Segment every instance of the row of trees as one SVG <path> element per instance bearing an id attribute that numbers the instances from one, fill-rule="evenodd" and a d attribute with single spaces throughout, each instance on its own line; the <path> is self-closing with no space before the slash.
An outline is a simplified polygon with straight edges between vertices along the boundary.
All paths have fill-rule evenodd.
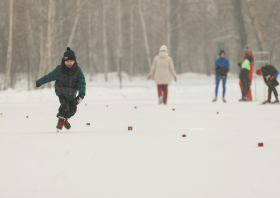
<path id="1" fill-rule="evenodd" d="M 18 74 L 26 74 L 32 81 L 54 69 L 56 65 L 60 64 L 61 58 L 67 46 L 74 50 L 79 64 L 85 73 L 91 76 L 97 73 L 104 73 L 104 80 L 108 80 L 107 73 L 121 70 L 127 72 L 130 76 L 148 74 L 153 57 L 158 54 L 158 50 L 161 45 L 166 44 L 174 61 L 177 73 L 192 72 L 210 74 L 214 73 L 213 65 L 220 49 L 225 49 L 231 64 L 231 72 L 237 73 L 239 68 L 235 66 L 241 59 L 244 45 L 249 44 L 253 51 L 269 51 L 269 60 L 278 68 L 280 45 L 279 39 L 280 27 L 278 22 L 280 17 L 279 11 L 280 6 L 277 0 L 144 0 L 12 0 L 1 0 L 0 15 L 0 54 L 1 62 L 0 73 L 4 78 L 0 83 L 0 89 L 13 87 L 18 80 Z"/>

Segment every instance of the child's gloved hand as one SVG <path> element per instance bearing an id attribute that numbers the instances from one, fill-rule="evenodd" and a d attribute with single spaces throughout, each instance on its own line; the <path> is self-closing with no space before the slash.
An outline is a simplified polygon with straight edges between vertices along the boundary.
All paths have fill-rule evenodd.
<path id="1" fill-rule="evenodd" d="M 36 88 L 37 87 L 40 87 L 41 86 L 38 82 L 37 80 L 35 83 Z"/>
<path id="2" fill-rule="evenodd" d="M 83 99 L 85 95 L 83 93 L 79 93 L 79 94 L 76 98 L 71 101 L 71 104 L 74 105 L 78 105 Z"/>

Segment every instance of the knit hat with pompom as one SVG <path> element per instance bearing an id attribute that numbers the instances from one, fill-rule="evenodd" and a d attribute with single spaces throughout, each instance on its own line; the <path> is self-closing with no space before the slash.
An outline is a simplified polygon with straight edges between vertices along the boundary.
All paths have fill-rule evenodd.
<path id="1" fill-rule="evenodd" d="M 71 47 L 67 47 L 66 51 L 64 53 L 63 60 L 65 61 L 69 60 L 73 60 L 76 61 L 76 57 L 74 51 L 69 48 Z"/>
<path id="2" fill-rule="evenodd" d="M 162 45 L 160 48 L 159 52 L 160 50 L 160 52 L 163 51 L 167 52 L 167 46 L 166 45 Z"/>

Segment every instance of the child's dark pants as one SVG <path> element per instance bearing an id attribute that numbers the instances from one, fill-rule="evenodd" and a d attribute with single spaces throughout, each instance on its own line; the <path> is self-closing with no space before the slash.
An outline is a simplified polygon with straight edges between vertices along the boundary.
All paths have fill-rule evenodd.
<path id="1" fill-rule="evenodd" d="M 276 99 L 277 96 L 278 98 L 278 93 L 275 86 L 271 85 L 269 86 L 267 87 L 269 87 L 268 94 L 268 99 L 271 100 L 271 95 L 273 91 L 274 94 Z"/>
<path id="2" fill-rule="evenodd" d="M 249 76 L 249 70 L 245 69 L 241 69 L 241 71 L 239 77 L 241 81 L 243 87 L 242 94 L 242 98 L 245 98 L 250 88 L 250 84 L 248 83 L 250 83 Z"/>
<path id="3" fill-rule="evenodd" d="M 64 96 L 58 96 L 59 98 L 59 100 L 61 104 L 58 110 L 59 111 L 57 115 L 57 117 L 62 117 L 68 119 L 73 116 L 75 115 L 73 114 L 75 114 L 77 110 L 77 106 L 76 105 L 72 105 L 69 99 L 68 99 Z"/>

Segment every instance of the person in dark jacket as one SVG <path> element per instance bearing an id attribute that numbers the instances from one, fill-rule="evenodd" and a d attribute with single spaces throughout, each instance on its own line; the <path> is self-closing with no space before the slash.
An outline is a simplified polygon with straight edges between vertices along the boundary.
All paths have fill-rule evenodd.
<path id="1" fill-rule="evenodd" d="M 64 127 L 69 130 L 71 126 L 68 119 L 75 115 L 77 110 L 77 106 L 84 98 L 86 91 L 86 84 L 84 75 L 81 69 L 78 65 L 74 51 L 73 52 L 68 46 L 65 52 L 60 65 L 56 67 L 53 71 L 41 78 L 36 81 L 36 87 L 39 87 L 46 83 L 53 81 L 55 81 L 55 90 L 56 94 L 59 98 L 61 104 L 58 110 L 57 116 L 58 122 L 56 127 L 58 131 Z M 76 97 L 78 91 L 80 92 Z"/>
<path id="2" fill-rule="evenodd" d="M 254 60 L 252 56 L 248 56 L 247 58 L 243 60 L 243 62 L 238 64 L 241 68 L 239 76 L 240 80 L 242 84 L 243 89 L 242 92 L 242 98 L 238 101 L 252 101 L 246 97 L 250 88 L 250 84 L 249 73 L 251 68 L 250 65 L 253 60 Z M 244 55 L 245 57 L 245 54 Z"/>
<path id="3" fill-rule="evenodd" d="M 216 82 L 215 95 L 215 99 L 214 97 L 213 102 L 216 102 L 217 100 L 218 91 L 220 80 L 222 80 L 223 86 L 223 102 L 226 102 L 225 98 L 226 86 L 227 74 L 230 68 L 230 65 L 228 59 L 225 58 L 225 51 L 223 50 L 221 50 L 219 54 L 220 56 L 221 57 L 217 59 L 215 63 Z"/>
<path id="4" fill-rule="evenodd" d="M 268 86 L 268 99 L 261 103 L 264 104 L 271 103 L 271 96 L 272 92 L 273 92 L 276 99 L 273 103 L 272 101 L 273 104 L 279 103 L 278 94 L 277 89 L 276 91 L 276 86 L 280 85 L 279 84 L 277 80 L 277 78 L 279 74 L 278 70 L 273 66 L 271 65 L 265 65 L 256 71 L 257 76 L 258 75 L 262 75 L 266 85 Z"/>

